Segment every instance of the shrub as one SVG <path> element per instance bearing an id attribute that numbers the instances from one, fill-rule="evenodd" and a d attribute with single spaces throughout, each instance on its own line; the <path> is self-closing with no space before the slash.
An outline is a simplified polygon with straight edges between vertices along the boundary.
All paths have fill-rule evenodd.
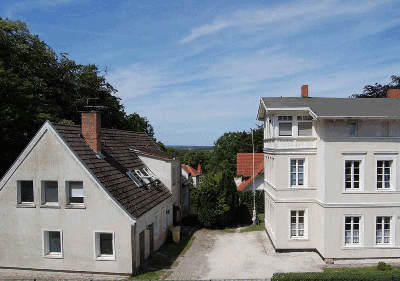
<path id="1" fill-rule="evenodd" d="M 321 272 L 303 273 L 274 273 L 272 280 L 275 281 L 333 281 L 331 280 L 338 281 L 392 281 L 392 272 L 383 271 L 378 273 L 365 272 L 351 273 L 340 272 L 328 273 Z M 394 280 L 400 280 L 400 272 L 393 272 Z"/>
<path id="2" fill-rule="evenodd" d="M 379 262 L 377 266 L 377 269 L 383 271 L 392 270 L 392 266 L 387 264 L 384 262 Z"/>
<path id="3" fill-rule="evenodd" d="M 247 191 L 242 191 L 238 192 L 238 195 L 240 199 L 241 203 L 245 203 L 248 205 L 253 205 L 253 191 L 251 190 L 245 190 Z M 263 191 L 256 191 L 256 199 L 255 197 L 256 205 L 256 209 L 258 213 L 264 213 L 264 204 L 265 202 L 264 195 Z"/>

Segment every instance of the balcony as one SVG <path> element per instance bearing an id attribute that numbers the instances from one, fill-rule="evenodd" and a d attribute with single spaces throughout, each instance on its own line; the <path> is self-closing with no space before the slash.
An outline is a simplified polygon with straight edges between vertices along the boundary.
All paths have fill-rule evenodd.
<path id="1" fill-rule="evenodd" d="M 316 149 L 317 147 L 316 140 L 318 139 L 315 137 L 299 137 L 295 138 L 281 137 L 282 138 L 278 138 L 264 139 L 264 148 L 267 149 L 279 150 L 296 149 L 301 149 L 299 150 L 308 149 Z"/>

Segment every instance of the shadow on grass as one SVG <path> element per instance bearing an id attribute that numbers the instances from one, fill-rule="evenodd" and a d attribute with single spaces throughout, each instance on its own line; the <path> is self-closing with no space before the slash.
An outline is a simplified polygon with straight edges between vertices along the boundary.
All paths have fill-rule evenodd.
<path id="1" fill-rule="evenodd" d="M 193 234 L 196 229 L 189 226 L 181 226 L 181 235 L 179 244 L 172 241 L 172 236 L 170 235 L 165 243 L 155 252 L 146 260 L 146 264 L 137 269 L 136 273 L 130 278 L 133 279 L 145 280 L 151 279 L 153 280 L 158 279 L 158 280 L 167 278 L 172 272 L 171 268 L 178 265 L 176 260 L 179 256 L 183 256 L 190 247 L 194 240 Z"/>

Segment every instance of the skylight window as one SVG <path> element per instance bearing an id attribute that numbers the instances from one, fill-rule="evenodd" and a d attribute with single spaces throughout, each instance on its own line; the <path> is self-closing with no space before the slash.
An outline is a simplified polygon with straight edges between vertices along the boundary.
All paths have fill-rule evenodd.
<path id="1" fill-rule="evenodd" d="M 146 177 L 140 170 L 135 170 L 136 174 L 147 184 L 150 183 L 149 177 L 150 178 L 152 177 L 147 175 Z"/>
<path id="2" fill-rule="evenodd" d="M 135 176 L 131 171 L 128 171 L 127 174 L 129 177 L 129 178 L 133 180 L 138 187 L 142 186 L 142 184 Z"/>
<path id="3" fill-rule="evenodd" d="M 156 180 L 157 179 L 156 175 L 148 168 L 146 167 L 143 169 L 144 173 L 142 173 L 146 176 L 151 177 L 152 180 Z"/>

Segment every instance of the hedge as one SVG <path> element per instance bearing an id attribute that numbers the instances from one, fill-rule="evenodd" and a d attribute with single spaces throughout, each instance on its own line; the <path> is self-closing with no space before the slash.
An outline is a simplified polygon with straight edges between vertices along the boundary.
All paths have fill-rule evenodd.
<path id="1" fill-rule="evenodd" d="M 355 274 L 347 273 L 343 272 L 327 273 L 322 272 L 296 273 L 275 273 L 272 278 L 273 281 L 321 281 L 393 281 L 391 280 L 400 281 L 400 271 L 395 271 L 385 271 L 377 273 L 362 272 Z"/>

